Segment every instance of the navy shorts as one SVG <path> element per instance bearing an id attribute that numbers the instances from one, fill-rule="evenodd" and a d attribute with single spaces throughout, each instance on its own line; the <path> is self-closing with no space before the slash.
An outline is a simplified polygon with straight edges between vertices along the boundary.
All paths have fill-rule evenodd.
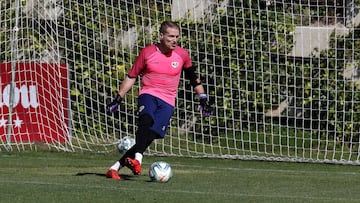
<path id="1" fill-rule="evenodd" d="M 144 115 L 142 114 L 147 114 L 151 116 L 154 122 L 150 129 L 157 133 L 161 138 L 164 138 L 171 118 L 174 110 L 173 106 L 158 98 L 149 94 L 141 94 L 138 98 L 138 108 L 139 116 Z"/>

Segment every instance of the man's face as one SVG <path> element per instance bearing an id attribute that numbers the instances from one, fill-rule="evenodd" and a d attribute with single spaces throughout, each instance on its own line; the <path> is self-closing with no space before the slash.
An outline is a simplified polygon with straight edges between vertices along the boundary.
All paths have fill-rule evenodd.
<path id="1" fill-rule="evenodd" d="M 169 50 L 174 50 L 176 48 L 179 37 L 179 30 L 176 28 L 174 28 L 168 27 L 165 33 L 160 33 L 160 42 L 163 46 L 165 48 Z"/>

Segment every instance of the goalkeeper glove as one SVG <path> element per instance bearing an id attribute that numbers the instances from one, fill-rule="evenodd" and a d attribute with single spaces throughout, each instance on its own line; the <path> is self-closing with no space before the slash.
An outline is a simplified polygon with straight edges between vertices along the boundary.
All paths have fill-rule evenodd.
<path id="1" fill-rule="evenodd" d="M 200 111 L 204 117 L 208 117 L 213 115 L 213 109 L 210 104 L 208 100 L 208 98 L 206 94 L 202 93 L 203 94 L 199 94 L 199 101 L 200 103 L 198 107 L 198 111 Z"/>
<path id="2" fill-rule="evenodd" d="M 111 103 L 106 106 L 106 108 L 108 112 L 113 113 L 118 110 L 119 105 L 120 105 L 122 98 L 120 95 L 117 95 Z"/>

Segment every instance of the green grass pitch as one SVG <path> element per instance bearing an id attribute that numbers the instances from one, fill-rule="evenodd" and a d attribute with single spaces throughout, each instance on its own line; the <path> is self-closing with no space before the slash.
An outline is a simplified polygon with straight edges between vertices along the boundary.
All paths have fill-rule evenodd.
<path id="1" fill-rule="evenodd" d="M 122 169 L 121 173 L 125 180 L 118 181 L 105 178 L 104 174 L 108 168 L 121 155 L 113 154 L 70 153 L 54 152 L 0 152 L 0 202 L 126 202 L 132 203 L 137 202 L 197 203 L 254 202 L 292 202 L 360 202 L 360 166 L 323 164 L 231 160 L 215 159 L 202 159 L 171 157 L 144 156 L 143 173 L 137 177 L 133 176 L 129 169 Z M 160 160 L 169 162 L 173 168 L 174 176 L 168 183 L 155 183 L 149 181 L 148 168 L 152 162 Z"/>

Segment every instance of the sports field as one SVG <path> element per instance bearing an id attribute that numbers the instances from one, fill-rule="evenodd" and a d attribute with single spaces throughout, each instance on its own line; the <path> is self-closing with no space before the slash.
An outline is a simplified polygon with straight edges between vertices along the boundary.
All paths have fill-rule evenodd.
<path id="1" fill-rule="evenodd" d="M 172 203 L 176 202 L 187 203 L 214 202 L 218 203 L 231 202 L 291 202 L 360 202 L 360 166 L 321 164 L 273 162 L 210 159 L 202 159 L 163 157 L 145 157 L 143 165 L 143 174 L 137 177 L 131 175 L 130 169 L 123 169 L 122 173 L 125 180 L 118 181 L 105 178 L 104 174 L 109 166 L 118 158 L 119 154 L 105 154 L 46 152 L 0 152 L 0 202 L 130 202 L 163 202 Z M 150 164 L 158 160 L 163 160 L 171 163 L 175 176 L 167 183 L 155 183 L 149 181 L 147 171 Z"/>

